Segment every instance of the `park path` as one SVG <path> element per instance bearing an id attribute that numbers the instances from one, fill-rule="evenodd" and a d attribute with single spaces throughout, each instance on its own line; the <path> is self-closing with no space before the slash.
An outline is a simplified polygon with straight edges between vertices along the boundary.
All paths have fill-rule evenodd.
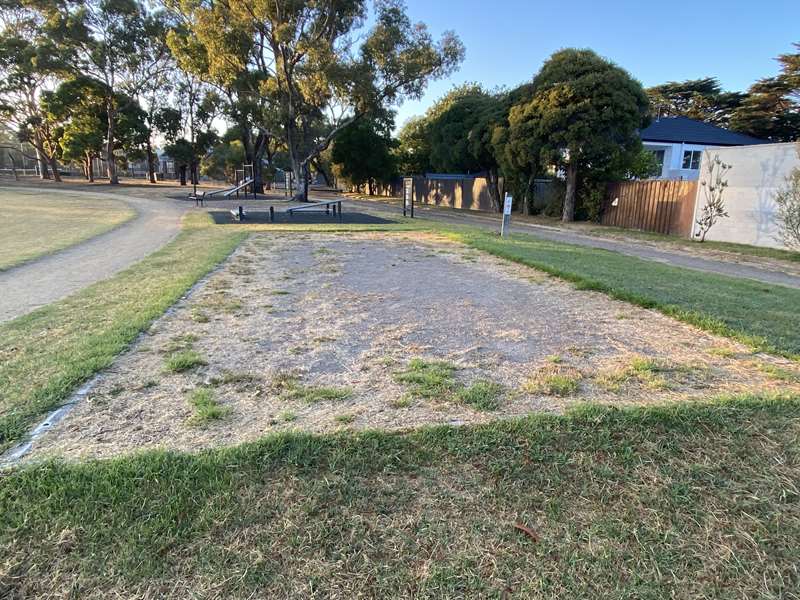
<path id="1" fill-rule="evenodd" d="M 115 229 L 55 253 L 0 273 L 0 322 L 8 321 L 70 295 L 98 281 L 108 278 L 150 254 L 174 238 L 180 229 L 180 219 L 185 209 L 177 201 L 163 197 L 164 191 L 156 190 L 149 192 L 138 190 L 91 192 L 81 191 L 71 188 L 61 189 L 25 186 L 26 191 L 40 191 L 47 194 L 62 194 L 115 199 L 123 202 L 137 212 L 134 218 Z M 18 185 L 3 187 L 8 190 L 19 189 Z"/>
<path id="2" fill-rule="evenodd" d="M 765 283 L 800 289 L 800 276 L 775 269 L 766 268 L 755 265 L 714 258 L 703 257 L 684 251 L 659 248 L 640 243 L 617 240 L 589 235 L 554 227 L 523 222 L 512 217 L 511 232 L 530 234 L 544 240 L 566 243 L 581 246 L 601 249 L 673 266 L 738 278 L 749 279 Z M 497 215 L 424 206 L 415 206 L 415 215 L 444 223 L 468 225 L 499 231 L 501 215 Z M 377 201 L 362 201 L 347 199 L 347 203 L 366 209 L 373 208 L 382 212 L 401 213 L 402 209 L 399 205 Z"/>

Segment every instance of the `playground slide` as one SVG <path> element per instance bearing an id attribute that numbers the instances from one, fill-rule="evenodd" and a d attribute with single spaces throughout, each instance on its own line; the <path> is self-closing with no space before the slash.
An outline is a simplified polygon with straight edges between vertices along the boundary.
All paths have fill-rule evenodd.
<path id="1" fill-rule="evenodd" d="M 232 188 L 224 192 L 223 195 L 226 198 L 230 196 L 243 188 L 247 187 L 248 185 L 252 184 L 253 180 L 252 178 L 248 178 L 244 180 L 239 185 Z"/>
<path id="2" fill-rule="evenodd" d="M 253 178 L 247 178 L 237 185 L 231 188 L 223 190 L 219 190 L 208 193 L 206 197 L 221 194 L 226 198 L 249 185 L 253 182 Z"/>

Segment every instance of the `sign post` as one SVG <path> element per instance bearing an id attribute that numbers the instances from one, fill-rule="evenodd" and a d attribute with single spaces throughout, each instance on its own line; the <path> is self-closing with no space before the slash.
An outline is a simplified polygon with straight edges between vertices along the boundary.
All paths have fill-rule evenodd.
<path id="1" fill-rule="evenodd" d="M 503 208 L 503 215 L 501 229 L 501 237 L 506 237 L 509 235 L 510 221 L 512 209 L 513 200 L 511 195 L 507 194 L 506 193 Z"/>
<path id="2" fill-rule="evenodd" d="M 405 178 L 403 184 L 403 217 L 409 216 L 414 219 L 413 183 L 413 178 Z"/>

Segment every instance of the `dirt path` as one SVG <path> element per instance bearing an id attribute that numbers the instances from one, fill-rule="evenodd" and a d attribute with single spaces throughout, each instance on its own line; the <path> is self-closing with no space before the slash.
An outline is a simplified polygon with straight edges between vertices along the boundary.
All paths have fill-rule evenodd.
<path id="1" fill-rule="evenodd" d="M 767 283 L 800 289 L 800 276 L 794 274 L 750 264 L 720 259 L 701 257 L 681 250 L 668 250 L 637 242 L 628 242 L 593 236 L 548 226 L 521 222 L 512 218 L 512 232 L 529 234 L 545 240 L 602 249 L 674 266 L 739 278 L 751 279 Z M 499 215 L 442 209 L 424 206 L 416 206 L 416 213 L 421 217 L 445 223 L 461 224 L 490 229 L 499 230 Z M 397 204 L 383 203 L 379 201 L 364 201 L 348 200 L 348 203 L 363 208 L 370 208 L 383 212 L 400 213 L 401 209 Z"/>
<path id="2" fill-rule="evenodd" d="M 72 189 L 34 188 L 26 186 L 25 190 L 34 190 L 49 194 L 63 194 L 105 198 L 112 197 L 125 203 L 136 211 L 137 216 L 119 228 L 40 259 L 0 273 L 0 322 L 8 321 L 72 294 L 87 286 L 111 276 L 145 257 L 172 239 L 179 230 L 183 207 L 175 201 L 159 198 L 163 191 L 157 191 L 148 198 L 137 196 L 135 192 L 88 192 Z"/>
<path id="3" fill-rule="evenodd" d="M 720 394 L 799 390 L 800 384 L 781 380 L 795 376 L 795 367 L 786 360 L 754 354 L 744 346 L 595 292 L 578 291 L 563 281 L 431 236 L 363 234 L 349 235 L 255 234 L 226 262 L 105 371 L 66 418 L 32 443 L 29 461 L 54 456 L 69 458 L 106 457 L 141 449 L 165 448 L 188 451 L 255 440 L 266 433 L 295 429 L 316 432 L 356 429 L 408 430 L 425 425 L 479 423 L 545 411 L 560 412 L 577 402 L 596 401 L 617 406 L 703 399 Z M 198 401 L 212 404 L 217 416 L 203 420 Z"/>

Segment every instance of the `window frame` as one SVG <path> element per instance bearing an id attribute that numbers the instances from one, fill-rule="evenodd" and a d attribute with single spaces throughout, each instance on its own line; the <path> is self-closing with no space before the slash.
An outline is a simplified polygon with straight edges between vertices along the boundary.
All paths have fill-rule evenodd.
<path id="1" fill-rule="evenodd" d="M 684 150 L 682 160 L 682 170 L 686 170 L 699 171 L 702 160 L 702 156 L 703 150 L 696 150 L 688 149 Z M 687 156 L 688 158 L 688 167 L 687 164 Z M 695 164 L 695 158 L 697 159 Z"/>

